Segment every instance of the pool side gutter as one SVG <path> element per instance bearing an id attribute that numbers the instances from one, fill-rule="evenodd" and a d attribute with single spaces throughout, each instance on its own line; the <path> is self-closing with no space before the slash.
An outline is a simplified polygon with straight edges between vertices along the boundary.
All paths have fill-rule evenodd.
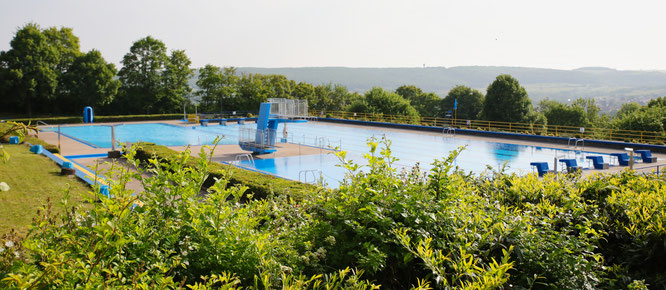
<path id="1" fill-rule="evenodd" d="M 502 132 L 496 132 L 468 129 L 455 129 L 456 134 L 509 139 L 535 141 L 563 144 L 567 144 L 570 138 L 564 137 L 547 136 Z M 364 121 L 329 118 L 319 118 L 316 120 L 325 122 L 360 125 L 378 127 L 405 129 L 420 131 L 437 132 L 441 132 L 443 128 L 441 127 L 428 126 L 382 122 Z M 666 146 L 662 145 L 645 144 L 637 143 L 588 139 L 584 139 L 585 145 L 622 150 L 628 147 L 636 149 L 641 149 L 650 150 L 656 153 L 666 153 Z"/>

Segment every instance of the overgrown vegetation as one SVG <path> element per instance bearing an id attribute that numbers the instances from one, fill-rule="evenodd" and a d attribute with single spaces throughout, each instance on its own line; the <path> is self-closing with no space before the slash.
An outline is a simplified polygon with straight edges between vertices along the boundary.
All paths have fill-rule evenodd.
<path id="1" fill-rule="evenodd" d="M 194 160 L 187 151 L 166 159 L 148 159 L 145 169 L 154 174 L 148 178 L 129 170 L 116 172 L 110 198 L 103 198 L 90 209 L 75 206 L 59 217 L 45 207 L 33 222 L 34 226 L 26 238 L 5 235 L 0 252 L 0 286 L 22 288 L 120 287 L 157 288 L 171 287 L 268 288 L 372 288 L 378 285 L 387 288 L 538 288 L 575 289 L 588 288 L 665 287 L 666 252 L 664 248 L 666 212 L 665 181 L 661 176 L 626 171 L 615 175 L 596 175 L 586 179 L 578 175 L 550 176 L 542 180 L 533 175 L 521 176 L 490 170 L 478 177 L 461 171 L 452 165 L 459 150 L 442 160 L 435 160 L 431 172 L 424 173 L 417 167 L 401 171 L 394 169 L 389 140 L 368 141 L 367 165 L 363 166 L 345 158 L 345 152 L 339 152 L 340 165 L 349 172 L 338 190 L 304 189 L 298 197 L 275 191 L 264 196 L 248 195 L 248 187 L 230 182 L 233 172 L 212 168 L 204 151 Z M 141 180 L 146 191 L 140 195 L 131 194 L 124 185 L 131 177 Z M 220 178 L 201 195 L 200 190 L 214 170 L 220 170 Z M 129 149 L 127 153 L 128 162 L 142 169 L 136 151 Z M 93 203 L 98 196 L 87 196 Z M 134 206 L 139 199 L 144 206 Z"/>

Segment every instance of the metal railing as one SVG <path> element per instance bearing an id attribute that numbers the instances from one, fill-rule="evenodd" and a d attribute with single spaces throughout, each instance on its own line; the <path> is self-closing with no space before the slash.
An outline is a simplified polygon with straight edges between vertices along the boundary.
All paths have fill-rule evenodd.
<path id="1" fill-rule="evenodd" d="M 566 137 L 580 139 L 593 139 L 652 144 L 666 144 L 666 135 L 662 132 L 643 131 L 588 127 L 583 128 L 574 126 L 550 125 L 482 120 L 472 120 L 448 118 L 432 117 L 424 117 L 406 116 L 382 114 L 357 113 L 338 111 L 324 111 L 322 115 L 333 118 L 366 121 L 420 125 L 438 127 L 447 127 L 461 129 L 470 129 L 494 132 L 503 132 L 562 137 Z"/>

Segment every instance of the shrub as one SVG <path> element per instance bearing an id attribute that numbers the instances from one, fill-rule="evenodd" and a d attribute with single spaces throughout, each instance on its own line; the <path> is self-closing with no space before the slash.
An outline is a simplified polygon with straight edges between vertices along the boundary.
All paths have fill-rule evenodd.
<path id="1" fill-rule="evenodd" d="M 216 179 L 228 179 L 230 184 L 235 185 L 242 185 L 247 187 L 250 194 L 256 198 L 263 198 L 272 195 L 287 195 L 293 198 L 301 199 L 304 192 L 315 190 L 318 187 L 308 184 L 289 180 L 244 169 L 229 165 L 217 163 L 211 163 L 208 168 L 208 176 L 204 182 L 204 187 L 208 187 L 212 185 Z M 173 161 L 180 156 L 180 153 L 163 146 L 150 143 L 140 143 L 136 155 L 137 159 L 143 162 L 148 162 L 151 158 L 156 158 L 161 161 Z M 198 158 L 190 158 L 186 165 L 194 167 L 199 162 Z"/>
<path id="2" fill-rule="evenodd" d="M 418 165 L 408 170 L 396 170 L 388 140 L 370 139 L 366 166 L 346 159 L 346 153 L 339 152 L 340 161 L 347 174 L 338 191 L 323 190 L 293 182 L 288 186 L 256 187 L 257 191 L 248 195 L 249 187 L 232 181 L 233 176 L 244 174 L 240 169 L 212 164 L 203 149 L 197 158 L 190 157 L 190 152 L 175 153 L 162 146 L 143 144 L 139 151 L 126 149 L 128 167 L 122 167 L 105 175 L 112 177 L 110 198 L 97 199 L 95 187 L 87 200 L 95 206 L 71 207 L 62 218 L 54 215 L 48 205 L 39 213 L 27 238 L 6 235 L 0 242 L 0 288 L 73 288 L 77 287 L 198 288 L 342 288 L 371 289 L 380 284 L 388 288 L 449 289 L 528 288 L 576 289 L 664 287 L 664 223 L 666 219 L 663 176 L 627 172 L 583 178 L 578 174 L 554 176 L 540 179 L 533 174 L 524 176 L 504 173 L 503 168 L 489 170 L 478 176 L 460 171 L 453 163 L 460 149 L 441 160 L 434 160 L 430 172 L 422 172 Z M 146 191 L 137 195 L 126 189 L 126 182 L 137 178 Z M 221 176 L 206 191 L 201 191 L 202 186 L 215 174 Z M 255 176 L 241 181 L 261 184 Z"/>

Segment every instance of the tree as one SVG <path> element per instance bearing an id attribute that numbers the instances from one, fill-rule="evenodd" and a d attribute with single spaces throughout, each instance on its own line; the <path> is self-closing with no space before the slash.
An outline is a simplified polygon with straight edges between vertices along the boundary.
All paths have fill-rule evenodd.
<path id="1" fill-rule="evenodd" d="M 134 42 L 130 49 L 130 52 L 124 56 L 122 62 L 123 66 L 118 74 L 119 79 L 122 83 L 121 90 L 118 100 L 120 104 L 116 107 L 126 113 L 148 113 L 155 112 L 152 108 L 161 108 L 161 102 L 163 92 L 162 87 L 162 74 L 165 64 L 168 60 L 165 43 L 148 35 L 147 37 Z"/>
<path id="2" fill-rule="evenodd" d="M 349 112 L 357 112 L 377 114 L 400 116 L 405 116 L 410 120 L 415 122 L 418 118 L 418 112 L 410 104 L 410 103 L 399 95 L 393 92 L 389 92 L 379 87 L 375 87 L 365 93 L 364 98 L 355 101 L 350 107 Z"/>
<path id="3" fill-rule="evenodd" d="M 647 105 L 649 107 L 666 107 L 666 97 L 658 97 L 658 98 L 650 100 Z"/>
<path id="4" fill-rule="evenodd" d="M 404 85 L 396 89 L 396 93 L 401 96 L 405 99 L 409 101 L 412 106 L 417 110 L 420 116 L 435 117 L 439 115 L 439 111 L 440 107 L 439 104 L 441 100 L 436 94 L 432 93 L 425 93 L 419 88 L 415 86 L 411 85 Z"/>
<path id="5" fill-rule="evenodd" d="M 627 130 L 642 131 L 663 132 L 666 125 L 666 113 L 661 107 L 655 106 L 654 107 L 637 110 L 622 116 L 613 120 L 612 127 L 619 129 Z"/>
<path id="6" fill-rule="evenodd" d="M 65 113 L 80 113 L 85 106 L 102 107 L 109 104 L 114 98 L 120 86 L 120 81 L 114 79 L 117 71 L 114 64 L 106 62 L 99 51 L 93 50 L 86 54 L 76 57 L 66 72 L 62 75 L 59 87 L 60 94 L 59 99 Z"/>
<path id="7" fill-rule="evenodd" d="M 588 123 L 587 115 L 584 108 L 574 105 L 568 105 L 555 101 L 546 99 L 539 103 L 539 111 L 545 115 L 549 125 L 570 126 L 585 127 Z"/>
<path id="8" fill-rule="evenodd" d="M 515 78 L 507 74 L 497 76 L 494 82 L 489 85 L 485 99 L 482 113 L 486 120 L 510 122 L 522 122 L 526 121 L 528 115 L 531 110 L 531 102 L 526 91 Z"/>
<path id="9" fill-rule="evenodd" d="M 403 97 L 403 98 L 411 101 L 412 100 L 417 96 L 423 94 L 423 91 L 419 88 L 413 85 L 404 85 L 399 87 L 398 87 L 395 92 L 399 95 Z"/>
<path id="10" fill-rule="evenodd" d="M 450 90 L 445 98 L 441 99 L 440 108 L 441 116 L 445 112 L 449 111 L 454 112 L 454 105 L 456 99 L 457 101 L 457 119 L 477 119 L 483 107 L 484 101 L 484 97 L 482 93 L 477 90 L 462 85 L 458 85 Z"/>
<path id="11" fill-rule="evenodd" d="M 239 77 L 236 74 L 236 69 L 232 67 L 226 67 L 222 69 L 218 67 L 209 64 L 199 70 L 199 78 L 196 83 L 201 90 L 197 92 L 202 101 L 202 110 L 214 111 L 233 110 L 237 110 L 239 103 L 236 97 Z"/>
<path id="12" fill-rule="evenodd" d="M 620 118 L 626 115 L 628 115 L 632 113 L 641 109 L 643 107 L 639 104 L 634 102 L 631 102 L 623 104 L 622 105 L 621 107 L 616 114 L 616 117 Z"/>
<path id="13" fill-rule="evenodd" d="M 10 50 L 0 53 L 0 64 L 2 80 L 0 86 L 4 87 L 6 103 L 16 107 L 22 107 L 29 117 L 32 116 L 33 111 L 41 111 L 45 109 L 51 109 L 50 101 L 54 98 L 59 76 L 57 68 L 59 61 L 58 51 L 52 47 L 47 36 L 43 33 L 37 24 L 31 23 L 19 29 L 10 43 Z"/>
<path id="14" fill-rule="evenodd" d="M 163 83 L 163 89 L 162 100 L 159 107 L 155 109 L 161 113 L 172 112 L 179 109 L 184 103 L 184 96 L 189 94 L 192 90 L 189 84 L 189 78 L 193 75 L 193 71 L 190 67 L 191 63 L 184 50 L 173 50 L 166 65 L 162 75 Z"/>

